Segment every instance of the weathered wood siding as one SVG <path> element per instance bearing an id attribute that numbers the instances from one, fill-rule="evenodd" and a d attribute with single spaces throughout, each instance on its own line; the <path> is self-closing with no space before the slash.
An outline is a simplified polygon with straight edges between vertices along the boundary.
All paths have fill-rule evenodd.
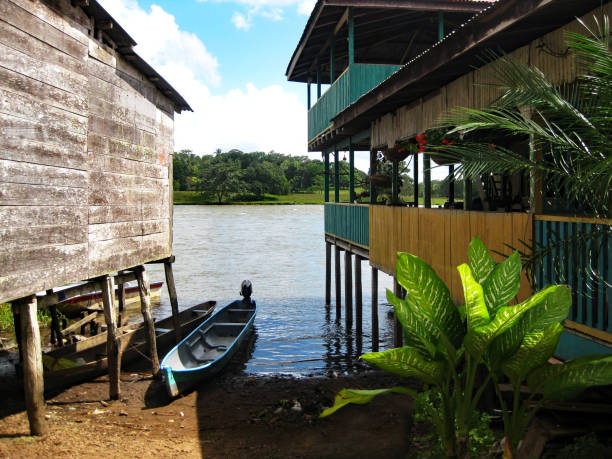
<path id="1" fill-rule="evenodd" d="M 510 254 L 509 246 L 522 250 L 526 247 L 519 241 L 532 241 L 532 215 L 523 213 L 502 213 L 384 206 L 370 206 L 370 263 L 390 274 L 394 274 L 397 252 L 413 253 L 428 262 L 449 287 L 453 299 L 460 304 L 464 302 L 462 286 L 456 267 L 467 262 L 467 250 L 469 243 L 474 236 L 480 237 L 491 251 Z M 518 298 L 523 299 L 532 293 L 523 274 Z M 499 262 L 504 258 L 494 252 L 493 257 Z"/>
<path id="2" fill-rule="evenodd" d="M 171 168 L 173 145 L 173 104 L 148 81 L 111 49 L 88 35 L 89 19 L 81 9 L 72 7 L 68 0 L 1 0 L 0 5 L 0 220 L 0 302 L 79 280 L 93 277 L 171 255 Z"/>
<path id="3" fill-rule="evenodd" d="M 397 140 L 412 137 L 434 126 L 441 115 L 455 107 L 482 108 L 494 100 L 499 94 L 495 88 L 485 84 L 493 82 L 490 64 L 468 73 L 424 97 L 385 115 L 371 123 L 371 147 L 376 148 L 393 145 Z M 547 34 L 509 54 L 513 58 L 521 62 L 528 63 L 538 68 L 547 75 L 553 83 L 571 82 L 577 77 L 577 68 L 575 55 L 568 53 L 565 38 L 565 31 L 584 32 L 583 26 L 576 20 L 566 26 Z M 583 21 L 591 27 L 594 13 L 602 11 L 598 9 L 582 17 Z M 605 14 L 612 15 L 612 5 L 608 4 L 603 7 Z"/>

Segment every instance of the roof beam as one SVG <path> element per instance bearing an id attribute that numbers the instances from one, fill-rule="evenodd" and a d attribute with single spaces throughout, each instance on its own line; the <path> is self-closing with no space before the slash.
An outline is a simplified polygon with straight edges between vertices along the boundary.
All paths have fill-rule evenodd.
<path id="1" fill-rule="evenodd" d="M 358 8 L 378 8 L 401 9 L 408 9 L 414 11 L 471 12 L 475 13 L 480 11 L 487 7 L 486 3 L 491 3 L 490 1 L 472 2 L 462 2 L 439 0 L 416 0 L 408 1 L 386 0 L 323 0 L 324 5 L 333 6 L 352 6 Z"/>

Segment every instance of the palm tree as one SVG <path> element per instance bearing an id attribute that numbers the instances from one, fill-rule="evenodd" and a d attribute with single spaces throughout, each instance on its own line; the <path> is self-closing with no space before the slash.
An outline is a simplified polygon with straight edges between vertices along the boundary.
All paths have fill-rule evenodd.
<path id="1" fill-rule="evenodd" d="M 530 177 L 532 191 L 534 182 L 540 181 L 564 198 L 567 211 L 590 214 L 595 217 L 612 218 L 612 52 L 609 19 L 605 16 L 591 28 L 584 24 L 584 34 L 566 32 L 567 47 L 576 55 L 581 75 L 571 84 L 555 85 L 538 69 L 509 58 L 489 52 L 485 59 L 490 62 L 500 96 L 485 109 L 456 108 L 445 115 L 439 125 L 450 134 L 460 133 L 464 140 L 453 145 L 430 145 L 443 153 L 436 153 L 458 161 L 462 164 L 456 168 L 454 178 L 479 178 L 486 174 L 524 174 Z M 567 238 L 556 238 L 558 246 L 580 245 L 584 247 L 588 243 L 589 250 L 606 249 L 610 239 L 611 225 L 600 225 L 596 231 Z M 546 256 L 550 256 L 554 247 L 529 247 L 531 255 L 525 260 L 533 282 L 534 267 Z M 529 154 L 522 154 L 491 140 L 498 137 L 521 139 L 528 144 Z M 530 198 L 532 209 L 536 198 L 532 192 Z M 563 264 L 566 260 L 558 260 L 553 266 Z M 596 274 L 595 270 L 589 269 L 590 274 Z"/>

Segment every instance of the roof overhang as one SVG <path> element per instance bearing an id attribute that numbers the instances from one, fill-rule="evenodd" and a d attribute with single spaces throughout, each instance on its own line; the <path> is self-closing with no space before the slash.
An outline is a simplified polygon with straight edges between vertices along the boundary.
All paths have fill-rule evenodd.
<path id="1" fill-rule="evenodd" d="M 427 51 L 406 65 L 356 101 L 333 118 L 334 131 L 337 137 L 345 137 L 369 127 L 371 122 L 383 115 L 423 97 L 474 69 L 482 65 L 482 53 L 488 49 L 498 52 L 508 53 L 546 34 L 563 26 L 602 5 L 602 0 L 522 0 L 502 0 L 473 18 Z M 318 147 L 324 147 L 324 142 L 320 142 Z M 610 2 L 605 0 L 603 4 Z"/>
<path id="2" fill-rule="evenodd" d="M 405 14 L 410 12 L 433 13 L 441 12 L 473 15 L 497 0 L 470 1 L 466 0 L 318 0 L 311 14 L 298 44 L 293 54 L 286 70 L 286 75 L 289 81 L 307 82 L 309 78 L 308 71 L 312 70 L 314 62 L 321 52 L 329 46 L 331 36 L 337 34 L 340 29 L 347 21 L 347 8 L 352 7 L 361 11 L 367 10 L 367 15 L 378 14 L 390 14 L 388 15 Z M 321 83 L 329 83 L 324 75 Z"/>
<path id="3" fill-rule="evenodd" d="M 94 25 L 103 28 L 104 35 L 111 41 L 116 52 L 122 56 L 151 81 L 160 92 L 173 102 L 175 111 L 179 113 L 182 111 L 193 111 L 187 102 L 170 84 L 133 50 L 136 43 L 131 37 L 105 9 L 95 0 L 81 1 L 73 2 L 79 6 L 88 16 L 94 20 Z"/>

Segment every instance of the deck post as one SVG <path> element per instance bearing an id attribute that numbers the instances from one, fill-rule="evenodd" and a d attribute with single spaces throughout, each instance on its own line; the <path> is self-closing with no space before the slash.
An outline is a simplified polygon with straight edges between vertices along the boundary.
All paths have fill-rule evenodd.
<path id="1" fill-rule="evenodd" d="M 63 338 L 60 325 L 59 320 L 57 309 L 55 305 L 49 307 L 51 318 L 51 333 L 50 340 L 51 344 L 59 346 L 63 346 Z"/>
<path id="2" fill-rule="evenodd" d="M 334 146 L 334 202 L 340 202 L 340 187 L 339 166 L 339 153 L 338 149 Z"/>
<path id="3" fill-rule="evenodd" d="M 393 318 L 394 316 L 393 339 L 393 345 L 397 348 L 402 347 L 403 343 L 403 330 L 401 325 L 394 310 Z M 394 284 L 394 295 L 399 298 L 403 298 L 403 290 L 398 282 L 396 277 L 394 277 L 393 286 Z"/>
<path id="4" fill-rule="evenodd" d="M 318 57 L 317 56 L 316 63 L 316 70 L 317 90 L 317 100 L 320 99 L 321 95 L 321 80 L 320 65 L 320 61 Z"/>
<path id="5" fill-rule="evenodd" d="M 109 398 L 116 401 L 120 395 L 120 373 L 121 357 L 120 344 L 117 332 L 115 309 L 114 277 L 106 275 L 101 277 L 102 295 L 104 314 L 107 327 L 107 341 L 106 345 L 108 362 L 109 382 Z"/>
<path id="6" fill-rule="evenodd" d="M 45 412 L 44 389 L 42 355 L 39 326 L 37 318 L 37 300 L 35 294 L 17 301 L 19 311 L 22 345 L 24 356 L 23 369 L 25 400 L 31 435 L 39 436 L 47 433 L 48 428 L 45 418 Z"/>
<path id="7" fill-rule="evenodd" d="M 370 176 L 375 175 L 377 170 L 377 152 L 374 150 L 370 150 Z M 376 203 L 376 189 L 370 180 L 369 186 L 370 200 L 371 205 Z"/>
<path id="8" fill-rule="evenodd" d="M 391 201 L 392 205 L 398 204 L 399 200 L 399 161 L 395 160 L 392 163 L 392 188 Z"/>
<path id="9" fill-rule="evenodd" d="M 324 154 L 325 173 L 324 174 L 324 203 L 328 203 L 330 199 L 330 169 L 329 152 L 325 151 Z"/>
<path id="10" fill-rule="evenodd" d="M 310 110 L 311 108 L 311 80 L 312 79 L 308 78 L 307 87 L 307 110 Z"/>
<path id="11" fill-rule="evenodd" d="M 464 181 L 464 210 L 472 210 L 472 197 L 473 189 L 472 185 L 473 183 L 473 179 L 467 177 Z"/>
<path id="12" fill-rule="evenodd" d="M 341 276 L 340 255 L 341 249 L 335 244 L 335 289 L 336 311 L 336 320 L 340 320 L 341 316 Z"/>
<path id="13" fill-rule="evenodd" d="M 431 193 L 432 189 L 431 178 L 431 160 L 429 154 L 424 154 L 423 161 L 424 200 L 424 208 L 431 208 Z"/>
<path id="14" fill-rule="evenodd" d="M 414 181 L 413 185 L 414 189 L 413 194 L 414 192 L 414 206 L 418 208 L 419 196 L 419 187 L 418 183 L 419 169 L 418 160 L 419 162 L 419 157 L 418 153 L 415 153 L 414 156 L 413 166 L 414 170 Z"/>
<path id="15" fill-rule="evenodd" d="M 349 202 L 352 203 L 355 201 L 355 168 L 354 155 L 355 157 L 354 147 L 350 144 L 349 151 Z"/>
<path id="16" fill-rule="evenodd" d="M 454 164 L 452 164 L 448 166 L 449 175 L 451 178 L 449 182 L 449 193 L 448 200 L 451 205 L 451 208 L 454 208 L 453 203 L 454 205 L 455 197 L 455 181 L 453 177 L 454 177 Z"/>
<path id="17" fill-rule="evenodd" d="M 125 317 L 127 313 L 126 309 L 126 302 L 125 283 L 119 283 L 117 287 L 118 313 L 118 327 L 121 327 L 127 323 L 127 318 Z"/>
<path id="18" fill-rule="evenodd" d="M 171 261 L 167 259 L 164 264 L 166 283 L 169 295 L 172 310 L 173 324 L 174 329 L 175 333 L 175 341 L 177 345 L 181 340 L 181 329 L 179 317 L 179 310 L 174 278 L 173 273 L 173 266 Z"/>
<path id="19" fill-rule="evenodd" d="M 12 303 L 13 320 L 16 340 L 18 346 L 19 358 L 19 363 L 23 364 L 23 345 L 21 329 L 21 317 L 19 307 L 16 301 Z M 20 369 L 23 370 L 20 364 Z"/>
<path id="20" fill-rule="evenodd" d="M 356 332 L 360 336 L 362 333 L 363 322 L 362 317 L 362 295 L 361 262 L 362 260 L 360 256 L 356 254 L 354 260 L 355 291 L 355 310 Z"/>
<path id="21" fill-rule="evenodd" d="M 150 294 L 150 286 L 148 274 L 142 265 L 137 272 L 137 278 L 141 303 L 141 311 L 143 316 L 145 328 L 145 334 L 149 350 L 153 376 L 158 378 L 159 374 L 160 366 L 157 350 L 156 343 L 155 328 L 151 311 Z"/>
<path id="22" fill-rule="evenodd" d="M 325 306 L 330 308 L 331 300 L 331 243 L 326 241 L 326 261 L 325 284 Z"/>
<path id="23" fill-rule="evenodd" d="M 346 329 L 350 329 L 352 326 L 352 321 L 353 317 L 352 310 L 353 305 L 352 290 L 352 255 L 349 250 L 345 250 L 345 325 Z"/>
<path id="24" fill-rule="evenodd" d="M 377 352 L 379 348 L 379 331 L 378 308 L 378 269 L 372 266 L 371 271 L 371 289 L 372 293 L 371 302 L 371 307 L 372 339 L 372 351 Z"/>

